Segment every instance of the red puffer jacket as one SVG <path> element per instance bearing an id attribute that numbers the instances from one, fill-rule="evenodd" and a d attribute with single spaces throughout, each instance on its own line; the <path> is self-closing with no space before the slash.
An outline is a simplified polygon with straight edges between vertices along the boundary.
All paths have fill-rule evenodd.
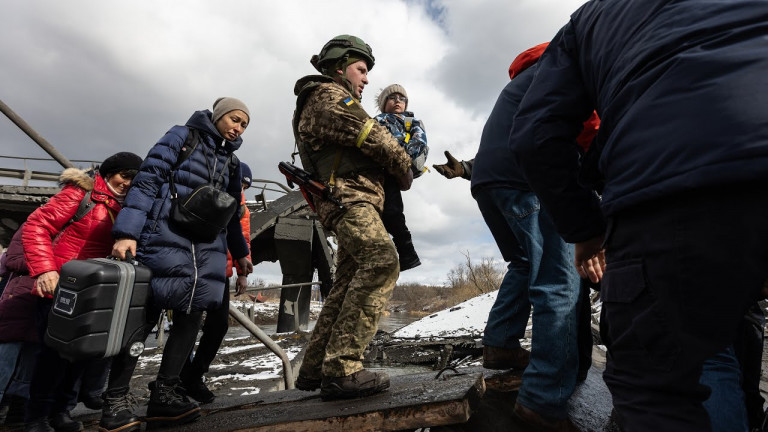
<path id="1" fill-rule="evenodd" d="M 64 170 L 59 181 L 64 185 L 61 191 L 55 195 L 44 205 L 33 212 L 27 220 L 22 235 L 24 254 L 31 278 L 49 271 L 60 271 L 62 264 L 71 260 L 105 257 L 111 253 L 113 242 L 111 231 L 115 218 L 122 208 L 108 188 L 104 179 L 100 175 L 92 178 L 83 170 L 71 168 Z M 91 200 L 95 206 L 83 218 L 64 228 L 75 214 L 82 199 L 88 190 L 92 190 Z"/>

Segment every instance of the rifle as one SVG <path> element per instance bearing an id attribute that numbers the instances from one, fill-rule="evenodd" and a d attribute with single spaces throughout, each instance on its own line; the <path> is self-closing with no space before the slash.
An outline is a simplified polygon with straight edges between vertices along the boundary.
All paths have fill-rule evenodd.
<path id="1" fill-rule="evenodd" d="M 329 201 L 335 204 L 340 208 L 343 208 L 342 203 L 336 198 L 332 196 L 330 188 L 319 182 L 312 179 L 310 173 L 288 162 L 279 162 L 278 167 L 280 172 L 286 177 L 289 187 L 293 188 L 295 183 L 298 186 L 309 205 L 315 211 L 314 201 L 312 196 L 316 196 L 321 199 Z"/>

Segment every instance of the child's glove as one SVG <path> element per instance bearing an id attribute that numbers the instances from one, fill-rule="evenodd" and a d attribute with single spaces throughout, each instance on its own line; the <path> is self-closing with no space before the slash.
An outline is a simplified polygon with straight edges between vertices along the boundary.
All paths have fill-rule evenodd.
<path id="1" fill-rule="evenodd" d="M 461 162 L 456 159 L 451 155 L 449 151 L 445 151 L 444 153 L 447 159 L 447 163 L 439 165 L 433 165 L 433 168 L 439 172 L 440 174 L 449 179 L 456 177 L 464 177 L 464 168 Z"/>

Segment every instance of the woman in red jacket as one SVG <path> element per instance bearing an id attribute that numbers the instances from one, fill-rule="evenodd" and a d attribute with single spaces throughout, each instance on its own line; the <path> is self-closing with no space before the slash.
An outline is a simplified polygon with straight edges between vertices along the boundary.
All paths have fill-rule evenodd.
<path id="1" fill-rule="evenodd" d="M 141 165 L 142 158 L 130 152 L 120 152 L 106 159 L 101 165 L 95 177 L 90 177 L 86 171 L 71 168 L 64 171 L 59 179 L 64 188 L 44 205 L 30 215 L 22 230 L 22 243 L 30 277 L 35 279 L 33 293 L 40 296 L 38 309 L 39 335 L 43 334 L 47 325 L 47 317 L 52 305 L 52 296 L 59 279 L 59 274 L 62 264 L 71 260 L 105 257 L 110 254 L 113 242 L 111 235 L 112 226 L 133 178 Z M 73 432 L 82 430 L 82 423 L 73 421 L 66 409 L 68 395 L 85 364 L 81 362 L 70 363 L 60 358 L 57 352 L 42 344 L 30 387 L 30 396 L 25 417 L 25 431 L 58 431 Z M 89 200 L 91 208 L 86 214 L 77 220 L 73 220 L 83 199 Z"/>

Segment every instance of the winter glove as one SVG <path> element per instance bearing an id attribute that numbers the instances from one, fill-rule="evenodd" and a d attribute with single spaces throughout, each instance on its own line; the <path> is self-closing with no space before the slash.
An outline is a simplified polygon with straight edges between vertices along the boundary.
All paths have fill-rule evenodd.
<path id="1" fill-rule="evenodd" d="M 447 159 L 447 163 L 439 165 L 433 165 L 433 168 L 439 172 L 440 174 L 449 179 L 456 177 L 463 177 L 465 173 L 464 172 L 464 168 L 461 162 L 456 159 L 451 155 L 449 151 L 445 151 L 444 153 Z"/>

